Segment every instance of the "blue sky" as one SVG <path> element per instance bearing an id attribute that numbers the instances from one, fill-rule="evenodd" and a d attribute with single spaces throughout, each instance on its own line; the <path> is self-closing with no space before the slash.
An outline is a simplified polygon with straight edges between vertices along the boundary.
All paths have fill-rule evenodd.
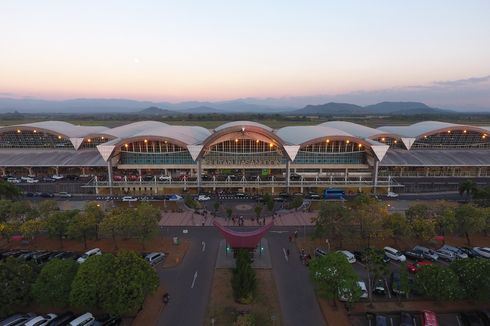
<path id="1" fill-rule="evenodd" d="M 17 1 L 5 0 L 0 3 L 0 93 L 55 99 L 79 97 L 118 97 L 157 100 L 219 100 L 246 97 L 273 97 L 334 96 L 362 92 L 374 92 L 411 87 L 444 87 L 439 82 L 484 77 L 490 75 L 490 0 L 460 1 L 382 1 L 163 1 Z"/>

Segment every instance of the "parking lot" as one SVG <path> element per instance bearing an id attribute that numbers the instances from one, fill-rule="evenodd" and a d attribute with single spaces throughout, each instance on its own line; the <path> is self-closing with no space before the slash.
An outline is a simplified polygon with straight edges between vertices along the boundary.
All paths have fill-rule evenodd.
<path id="1" fill-rule="evenodd" d="M 439 325 L 444 326 L 463 326 L 463 325 L 458 314 L 454 313 L 450 314 L 449 313 L 445 314 L 437 314 L 437 318 Z M 368 320 L 365 314 L 359 315 L 350 316 L 350 320 L 353 326 L 375 326 L 376 322 Z M 388 322 L 388 326 L 396 326 L 400 325 L 400 314 L 390 313 L 385 314 L 380 314 L 386 317 Z M 418 312 L 414 312 L 410 314 L 412 314 L 413 318 L 413 322 L 416 326 L 422 326 L 422 315 Z"/>

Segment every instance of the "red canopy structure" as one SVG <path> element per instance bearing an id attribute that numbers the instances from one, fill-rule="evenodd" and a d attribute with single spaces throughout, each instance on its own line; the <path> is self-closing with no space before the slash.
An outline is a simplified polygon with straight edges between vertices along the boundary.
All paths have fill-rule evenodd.
<path id="1" fill-rule="evenodd" d="M 272 221 L 268 224 L 260 228 L 253 231 L 240 232 L 231 230 L 225 227 L 218 222 L 214 220 L 213 225 L 217 227 L 231 247 L 235 249 L 241 248 L 246 249 L 254 249 L 260 241 L 261 239 L 273 225 Z"/>

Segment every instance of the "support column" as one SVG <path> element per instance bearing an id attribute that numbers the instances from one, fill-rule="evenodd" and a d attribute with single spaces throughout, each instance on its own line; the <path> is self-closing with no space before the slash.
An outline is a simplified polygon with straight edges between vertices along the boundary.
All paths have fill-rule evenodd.
<path id="1" fill-rule="evenodd" d="M 202 163 L 200 158 L 198 159 L 197 160 L 197 190 L 199 194 L 201 192 L 202 174 Z"/>
<path id="2" fill-rule="evenodd" d="M 290 193 L 289 192 L 290 184 L 290 162 L 291 161 L 287 160 L 286 165 L 286 192 Z"/>
<path id="3" fill-rule="evenodd" d="M 28 174 L 29 176 L 34 175 L 33 172 L 33 168 L 32 167 L 28 167 Z"/>
<path id="4" fill-rule="evenodd" d="M 56 166 L 55 169 L 55 174 L 58 175 L 59 175 L 59 167 Z"/>
<path id="5" fill-rule="evenodd" d="M 347 184 L 348 178 L 348 168 L 346 168 L 345 171 L 344 179 L 345 183 L 346 184 Z"/>
<path id="6" fill-rule="evenodd" d="M 113 191 L 112 186 L 113 179 L 112 172 L 112 167 L 111 158 L 109 158 L 107 162 L 108 176 L 108 181 L 109 191 L 112 196 Z"/>
<path id="7" fill-rule="evenodd" d="M 480 166 L 478 169 L 477 176 L 480 177 L 481 175 L 482 169 Z M 5 174 L 4 169 L 3 170 L 3 174 Z"/>
<path id="8" fill-rule="evenodd" d="M 6 174 L 6 169 L 4 167 L 0 168 L 0 169 L 2 176 L 5 176 Z"/>
<path id="9" fill-rule="evenodd" d="M 373 191 L 376 196 L 377 191 L 378 181 L 378 174 L 379 162 L 376 158 L 375 160 L 374 167 L 374 187 Z"/>

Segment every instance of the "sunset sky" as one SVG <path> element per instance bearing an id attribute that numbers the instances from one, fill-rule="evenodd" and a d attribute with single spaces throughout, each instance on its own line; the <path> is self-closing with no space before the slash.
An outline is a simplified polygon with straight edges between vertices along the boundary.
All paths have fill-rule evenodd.
<path id="1" fill-rule="evenodd" d="M 79 97 L 115 97 L 139 99 L 176 101 L 191 100 L 219 100 L 246 97 L 273 97 L 330 95 L 429 85 L 490 75 L 490 0 L 452 1 L 448 0 L 416 1 L 323 1 L 278 1 L 201 1 L 49 1 L 29 1 L 5 0 L 0 2 L 0 96 L 64 99 Z"/>

